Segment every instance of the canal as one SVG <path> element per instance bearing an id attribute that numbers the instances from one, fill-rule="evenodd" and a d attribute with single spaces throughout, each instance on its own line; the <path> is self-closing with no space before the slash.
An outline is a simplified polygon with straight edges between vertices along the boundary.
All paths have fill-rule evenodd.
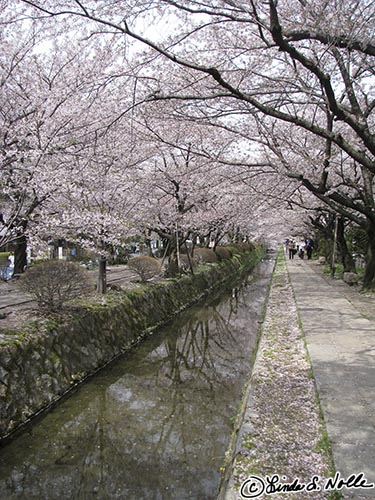
<path id="1" fill-rule="evenodd" d="M 256 341 L 262 309 L 274 263 L 274 258 L 265 258 L 254 270 L 245 283 L 187 311 L 166 327 L 157 331 L 129 353 L 116 360 L 83 385 L 51 411 L 26 428 L 0 449 L 0 499 L 5 500 L 177 500 L 215 500 L 220 480 L 220 471 L 228 445 Z"/>

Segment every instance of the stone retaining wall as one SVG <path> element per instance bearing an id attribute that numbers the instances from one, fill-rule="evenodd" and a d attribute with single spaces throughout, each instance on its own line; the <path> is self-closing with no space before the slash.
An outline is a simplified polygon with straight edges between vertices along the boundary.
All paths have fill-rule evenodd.
<path id="1" fill-rule="evenodd" d="M 112 292 L 106 296 L 104 304 L 89 304 L 75 308 L 67 320 L 60 324 L 52 320 L 42 327 L 34 326 L 35 333 L 20 335 L 20 340 L 14 341 L 0 347 L 0 440 L 5 437 L 18 426 L 24 423 L 38 412 L 52 404 L 73 387 L 115 358 L 158 327 L 167 322 L 180 312 L 206 296 L 211 291 L 230 284 L 232 280 L 250 271 L 261 257 L 263 251 L 260 249 L 237 256 L 228 261 L 207 265 L 196 271 L 195 276 L 187 275 L 176 279 L 150 284 L 146 290 L 129 292 Z"/>

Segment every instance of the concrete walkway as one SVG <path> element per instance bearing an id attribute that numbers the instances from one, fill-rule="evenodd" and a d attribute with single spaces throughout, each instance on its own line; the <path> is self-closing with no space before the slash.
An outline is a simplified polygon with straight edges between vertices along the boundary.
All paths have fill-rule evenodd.
<path id="1" fill-rule="evenodd" d="M 288 269 L 306 340 L 328 433 L 331 443 L 336 470 L 340 472 L 342 477 L 347 477 L 354 473 L 363 472 L 368 482 L 375 482 L 375 323 L 372 319 L 375 302 L 367 298 L 362 302 L 356 293 L 330 283 L 314 270 L 314 266 L 312 262 L 295 259 L 287 261 Z M 359 500 L 364 499 L 375 499 L 375 489 L 365 490 L 359 489 L 344 493 L 344 498 Z M 363 311 L 363 303 L 372 304 L 372 311 Z"/>

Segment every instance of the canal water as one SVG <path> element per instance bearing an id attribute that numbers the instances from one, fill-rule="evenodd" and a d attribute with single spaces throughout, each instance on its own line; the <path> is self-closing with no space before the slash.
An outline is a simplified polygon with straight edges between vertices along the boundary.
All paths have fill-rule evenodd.
<path id="1" fill-rule="evenodd" d="M 250 368 L 250 362 L 257 335 L 263 304 L 274 263 L 274 259 L 264 259 L 240 288 L 230 290 L 186 312 L 170 325 L 157 331 L 129 353 L 113 362 L 37 422 L 28 427 L 0 450 L 0 500 L 7 500 L 199 500 L 212 500 L 216 498 L 220 479 L 220 471 L 229 442 L 235 417 L 242 395 L 243 386 Z"/>

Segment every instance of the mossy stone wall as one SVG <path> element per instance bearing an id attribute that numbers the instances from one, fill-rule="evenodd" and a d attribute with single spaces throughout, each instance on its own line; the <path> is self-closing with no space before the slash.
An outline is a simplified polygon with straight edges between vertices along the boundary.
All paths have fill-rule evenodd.
<path id="1" fill-rule="evenodd" d="M 37 413 L 57 400 L 69 390 L 135 344 L 156 328 L 167 322 L 180 312 L 206 296 L 212 291 L 229 284 L 234 280 L 251 271 L 263 253 L 262 248 L 254 251 L 234 256 L 231 260 L 203 266 L 197 270 L 194 276 L 186 275 L 179 278 L 151 284 L 144 291 L 124 292 L 112 292 L 111 298 L 103 305 L 93 304 L 77 307 L 67 321 L 61 324 L 51 321 L 49 325 L 40 330 L 36 327 L 35 332 L 24 336 L 23 340 L 0 346 L 0 440 Z"/>

